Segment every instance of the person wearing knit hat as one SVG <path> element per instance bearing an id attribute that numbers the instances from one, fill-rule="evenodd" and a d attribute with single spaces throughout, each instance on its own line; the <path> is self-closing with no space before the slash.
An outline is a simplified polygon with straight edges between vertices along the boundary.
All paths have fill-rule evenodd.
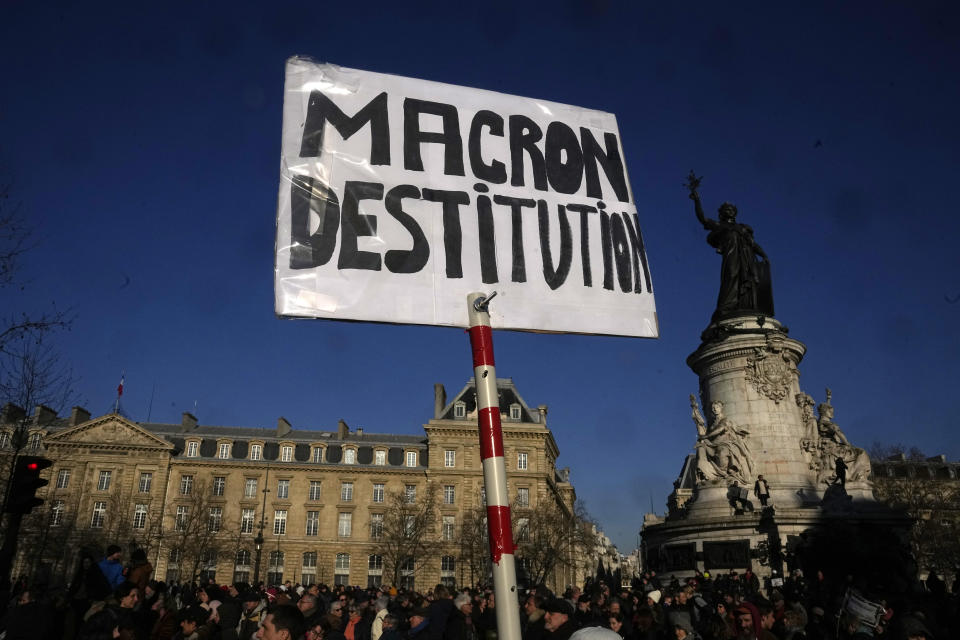
<path id="1" fill-rule="evenodd" d="M 659 604 L 663 593 L 659 590 L 654 590 L 647 593 L 648 605 Z"/>

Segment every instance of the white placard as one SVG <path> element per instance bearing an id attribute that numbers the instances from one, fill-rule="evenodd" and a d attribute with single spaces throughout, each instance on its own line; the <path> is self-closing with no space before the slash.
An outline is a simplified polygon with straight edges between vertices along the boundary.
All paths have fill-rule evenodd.
<path id="1" fill-rule="evenodd" d="M 489 309 L 493 328 L 649 337 L 659 335 L 651 279 L 615 117 L 607 113 L 458 86 L 348 69 L 295 57 L 287 61 L 283 119 L 281 177 L 278 202 L 275 277 L 275 307 L 277 315 L 466 327 L 466 294 L 475 291 L 498 294 Z"/>

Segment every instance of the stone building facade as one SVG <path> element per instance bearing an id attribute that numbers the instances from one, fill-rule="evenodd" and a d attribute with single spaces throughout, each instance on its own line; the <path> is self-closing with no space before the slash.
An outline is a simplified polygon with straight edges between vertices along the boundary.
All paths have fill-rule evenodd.
<path id="1" fill-rule="evenodd" d="M 342 419 L 332 431 L 295 428 L 282 416 L 274 429 L 203 425 L 186 412 L 180 424 L 140 423 L 114 413 L 94 418 L 78 407 L 67 419 L 43 408 L 19 424 L 28 432 L 23 451 L 53 459 L 44 505 L 25 519 L 14 574 L 48 573 L 53 578 L 69 575 L 85 548 L 98 553 L 109 543 L 145 549 L 159 579 L 175 580 L 212 577 L 216 582 L 253 581 L 372 585 L 392 582 L 380 552 L 383 520 L 397 494 L 413 504 L 434 484 L 437 499 L 433 552 L 404 564 L 400 574 L 403 585 L 424 590 L 440 582 L 463 585 L 485 580 L 466 565 L 461 528 L 468 513 L 483 512 L 483 476 L 478 442 L 475 385 L 472 378 L 449 402 L 442 384 L 434 387 L 434 415 L 424 426 L 424 435 L 377 434 L 351 428 Z M 507 478 L 514 501 L 514 528 L 529 526 L 524 515 L 542 501 L 552 501 L 571 516 L 576 495 L 567 470 L 557 470 L 558 446 L 546 424 L 547 406 L 532 408 L 523 401 L 511 379 L 499 379 Z M 9 409 L 0 428 L 0 450 L 10 451 L 16 410 Z M 565 565 L 552 577 L 553 587 L 561 587 L 576 578 Z M 262 539 L 259 555 L 254 541 Z"/>

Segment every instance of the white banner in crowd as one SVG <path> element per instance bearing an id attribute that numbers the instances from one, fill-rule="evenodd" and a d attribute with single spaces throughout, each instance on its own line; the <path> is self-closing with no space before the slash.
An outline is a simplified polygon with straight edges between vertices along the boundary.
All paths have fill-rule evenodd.
<path id="1" fill-rule="evenodd" d="M 659 335 L 651 279 L 616 122 L 612 114 L 458 86 L 348 69 L 293 57 L 287 62 L 283 118 L 281 179 L 278 204 L 275 277 L 276 313 L 287 316 L 467 327 L 466 294 L 475 291 L 498 294 L 489 309 L 493 328 L 649 337 Z"/>

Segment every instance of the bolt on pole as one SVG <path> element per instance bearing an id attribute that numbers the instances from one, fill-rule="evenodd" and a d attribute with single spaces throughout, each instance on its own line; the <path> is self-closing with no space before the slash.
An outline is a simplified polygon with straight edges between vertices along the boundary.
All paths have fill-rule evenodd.
<path id="1" fill-rule="evenodd" d="M 472 349 L 477 398 L 479 437 L 483 470 L 490 550 L 492 560 L 498 634 L 500 640 L 521 640 L 511 515 L 504 459 L 504 452 L 490 321 L 488 306 L 495 293 L 489 296 L 475 291 L 467 296 L 470 340 Z"/>

